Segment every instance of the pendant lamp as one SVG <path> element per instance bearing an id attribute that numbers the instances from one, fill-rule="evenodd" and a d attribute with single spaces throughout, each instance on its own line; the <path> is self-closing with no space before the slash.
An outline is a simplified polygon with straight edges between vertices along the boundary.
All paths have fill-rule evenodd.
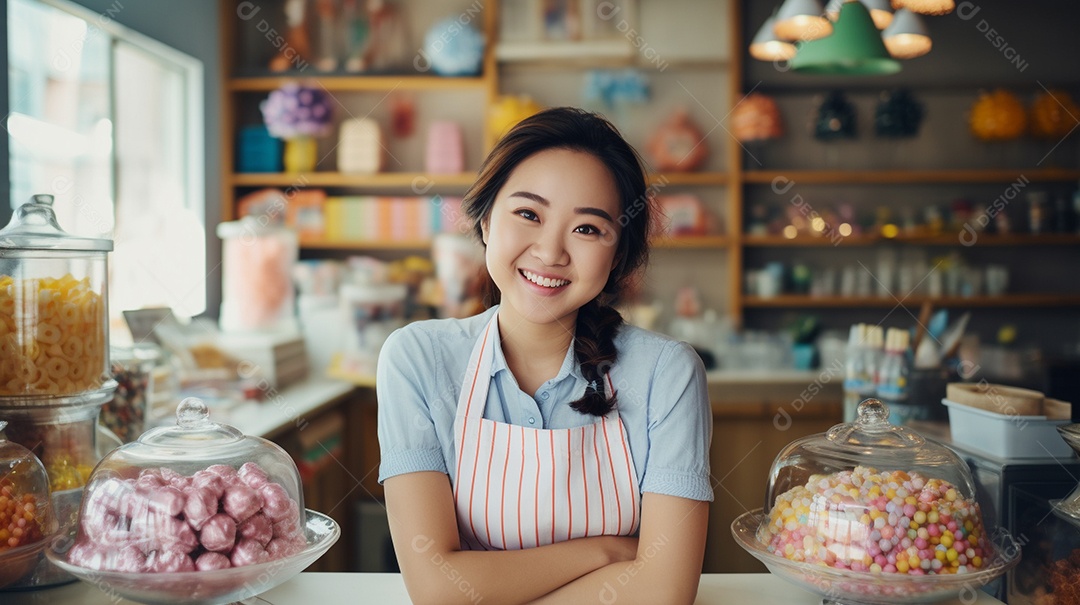
<path id="1" fill-rule="evenodd" d="M 942 15 L 947 14 L 953 11 L 955 7 L 955 0 L 892 0 L 892 7 L 897 10 L 905 8 L 915 13 L 926 15 Z"/>
<path id="2" fill-rule="evenodd" d="M 896 73 L 901 69 L 900 63 L 890 56 L 867 9 L 860 1 L 843 3 L 831 36 L 801 44 L 791 64 L 793 70 L 800 73 L 832 75 L 880 75 Z"/>
<path id="3" fill-rule="evenodd" d="M 926 54 L 932 49 L 932 42 L 922 18 L 918 15 L 906 9 L 900 9 L 896 13 L 892 23 L 882 34 L 883 41 L 891 56 L 898 59 L 912 59 Z"/>
<path id="4" fill-rule="evenodd" d="M 891 7 L 890 0 L 831 0 L 826 7 L 826 12 L 830 19 L 835 21 L 839 15 L 840 9 L 845 2 L 856 1 L 861 1 L 868 9 L 876 27 L 880 30 L 882 30 L 889 26 L 893 18 L 893 11 Z"/>
<path id="5" fill-rule="evenodd" d="M 794 44 L 780 39 L 776 36 L 774 29 L 775 25 L 775 14 L 765 22 L 755 36 L 749 47 L 750 55 L 756 59 L 764 61 L 784 61 L 792 59 L 796 53 L 796 48 Z"/>
<path id="6" fill-rule="evenodd" d="M 777 37 L 783 40 L 809 41 L 822 38 L 832 33 L 832 23 L 825 17 L 821 4 L 818 0 L 785 0 L 775 18 L 774 30 Z"/>

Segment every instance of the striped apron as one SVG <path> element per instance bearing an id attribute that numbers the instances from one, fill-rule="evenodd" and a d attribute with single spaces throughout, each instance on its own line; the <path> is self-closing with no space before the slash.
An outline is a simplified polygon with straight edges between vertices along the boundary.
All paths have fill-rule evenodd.
<path id="1" fill-rule="evenodd" d="M 453 491 L 462 550 L 500 550 L 529 548 L 586 536 L 613 535 L 631 536 L 639 526 L 640 492 L 626 434 L 616 408 L 592 425 L 568 429 L 536 429 L 483 419 L 495 346 L 492 332 L 498 329 L 496 312 L 474 346 L 461 389 L 455 420 L 456 473 Z M 608 372 L 608 388 L 614 391 Z"/>

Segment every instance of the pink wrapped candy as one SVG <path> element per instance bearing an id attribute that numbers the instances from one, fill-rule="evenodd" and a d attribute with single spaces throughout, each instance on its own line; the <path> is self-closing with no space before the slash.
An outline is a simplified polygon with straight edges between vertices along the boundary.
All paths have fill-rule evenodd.
<path id="1" fill-rule="evenodd" d="M 222 509 L 238 522 L 242 522 L 260 510 L 263 506 L 262 499 L 256 491 L 241 483 L 230 485 L 226 490 L 222 500 Z"/>
<path id="2" fill-rule="evenodd" d="M 230 559 L 233 566 L 238 567 L 260 563 L 270 560 L 270 556 L 261 544 L 254 540 L 248 539 L 242 539 L 233 550 Z"/>
<path id="3" fill-rule="evenodd" d="M 218 552 L 205 552 L 198 557 L 195 562 L 196 569 L 200 571 L 207 571 L 225 569 L 230 568 L 232 565 L 229 558 L 225 555 Z"/>
<path id="4" fill-rule="evenodd" d="M 269 478 L 265 471 L 255 463 L 247 462 L 241 466 L 238 472 L 240 479 L 249 487 L 257 490 L 269 482 Z"/>
<path id="5" fill-rule="evenodd" d="M 81 529 L 79 540 L 70 553 L 71 562 L 86 568 L 137 573 L 160 572 L 206 571 L 259 563 L 295 554 L 307 546 L 300 524 L 299 505 L 280 484 L 273 482 L 259 465 L 250 462 L 242 465 L 239 471 L 228 465 L 213 465 L 188 477 L 167 468 L 145 469 L 135 478 L 108 478 L 98 483 L 90 490 L 80 519 Z"/>
<path id="6" fill-rule="evenodd" d="M 298 519 L 298 505 L 289 496 L 284 487 L 276 483 L 267 483 L 257 490 L 262 499 L 264 513 L 274 522 Z"/>
<path id="7" fill-rule="evenodd" d="M 207 521 L 200 532 L 199 538 L 202 545 L 207 551 L 226 552 L 233 548 L 236 540 L 236 523 L 233 518 L 220 512 Z"/>
<path id="8" fill-rule="evenodd" d="M 213 494 L 210 488 L 204 487 L 200 488 L 193 485 L 187 492 L 187 498 L 183 513 L 186 521 L 194 530 L 201 530 L 204 524 L 218 512 L 219 504 L 218 497 Z"/>
<path id="9" fill-rule="evenodd" d="M 243 538 L 255 540 L 264 546 L 273 538 L 273 526 L 271 521 L 267 516 L 262 513 L 257 513 L 240 524 L 238 528 L 239 535 Z"/>
<path id="10" fill-rule="evenodd" d="M 226 486 L 225 482 L 220 475 L 207 471 L 198 471 L 193 477 L 192 486 L 205 489 L 212 493 L 215 499 L 219 499 L 224 493 Z"/>
<path id="11" fill-rule="evenodd" d="M 147 570 L 152 572 L 161 573 L 176 572 L 195 571 L 195 565 L 193 560 L 188 554 L 167 550 L 161 550 L 147 557 Z"/>

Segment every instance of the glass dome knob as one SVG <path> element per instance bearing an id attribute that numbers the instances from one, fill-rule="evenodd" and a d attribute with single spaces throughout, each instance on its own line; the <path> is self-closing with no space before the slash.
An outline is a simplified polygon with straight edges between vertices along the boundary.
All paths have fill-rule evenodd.
<path id="1" fill-rule="evenodd" d="M 862 430 L 886 430 L 890 427 L 889 420 L 889 416 L 890 412 L 888 406 L 883 402 L 875 398 L 867 398 L 858 405 L 856 423 Z"/>
<path id="2" fill-rule="evenodd" d="M 181 401 L 177 409 L 177 423 L 179 427 L 187 429 L 193 429 L 202 427 L 209 424 L 209 410 L 205 403 L 200 399 L 195 397 L 188 397 Z"/>

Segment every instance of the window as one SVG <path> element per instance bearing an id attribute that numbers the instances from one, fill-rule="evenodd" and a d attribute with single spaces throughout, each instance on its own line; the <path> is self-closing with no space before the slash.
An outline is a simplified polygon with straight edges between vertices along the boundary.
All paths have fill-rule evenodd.
<path id="1" fill-rule="evenodd" d="M 77 235 L 114 238 L 115 250 L 110 256 L 110 312 L 117 317 L 122 310 L 156 306 L 171 306 L 178 315 L 193 316 L 206 310 L 205 237 L 203 223 L 203 169 L 202 62 L 116 24 L 111 17 L 123 7 L 118 2 L 101 15 L 60 0 L 8 0 L 11 201 L 17 206 L 36 193 L 52 193 L 61 226 Z"/>

